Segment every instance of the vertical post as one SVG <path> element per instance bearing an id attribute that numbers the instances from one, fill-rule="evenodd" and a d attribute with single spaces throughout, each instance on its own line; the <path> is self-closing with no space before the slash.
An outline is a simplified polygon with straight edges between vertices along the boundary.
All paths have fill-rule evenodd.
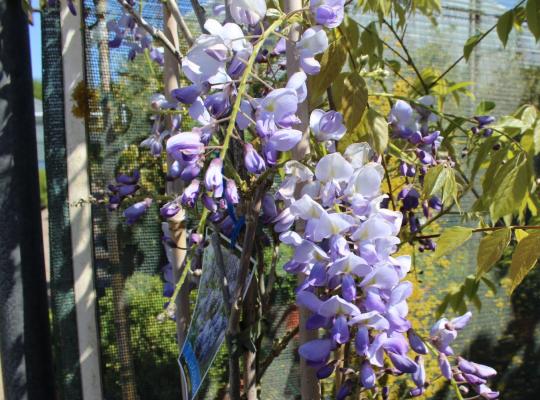
<path id="1" fill-rule="evenodd" d="M 72 94 L 78 85 L 84 82 L 84 60 L 83 56 L 82 19 L 70 13 L 67 3 L 62 3 L 60 11 L 62 34 L 62 48 L 64 103 L 64 116 L 66 137 L 67 167 L 70 233 L 72 246 L 73 286 L 76 313 L 82 393 L 84 400 L 99 400 L 103 398 L 102 393 L 96 312 L 97 299 L 94 284 L 94 275 L 92 255 L 92 226 L 91 209 L 89 205 L 74 206 L 78 201 L 90 197 L 86 135 L 84 121 L 74 116 L 71 111 L 74 105 Z M 78 10 L 80 16 L 83 10 Z"/>
<path id="2" fill-rule="evenodd" d="M 304 359 L 300 359 L 300 378 L 301 396 L 302 400 L 316 400 L 320 399 L 320 394 L 319 383 L 312 368 L 308 366 Z M 292 151 L 294 159 L 301 160 L 307 156 L 310 152 L 309 139 L 309 129 L 308 125 L 309 117 L 309 110 L 308 99 L 299 104 L 297 114 L 302 123 L 297 129 L 303 132 L 302 139 Z M 289 77 L 300 70 L 299 54 L 296 50 L 294 43 L 299 40 L 301 33 L 301 26 L 295 23 L 291 28 L 286 48 L 287 66 L 287 73 Z M 305 327 L 306 322 L 310 315 L 310 311 L 303 307 L 299 307 L 299 331 L 300 345 L 317 337 L 317 330 L 308 331 Z M 285 0 L 285 12 L 288 13 L 302 8 L 302 0 Z M 299 280 L 303 280 L 305 277 L 299 274 Z"/>
<path id="3" fill-rule="evenodd" d="M 180 279 L 185 263 L 187 243 L 185 221 L 185 213 L 182 209 L 178 214 L 169 219 L 169 228 L 174 242 L 177 248 L 173 249 L 174 260 L 173 271 L 173 275 L 176 283 Z M 186 280 L 177 297 L 176 302 L 176 316 L 178 347 L 182 348 L 190 321 L 189 294 L 189 282 Z M 164 57 L 164 86 L 165 96 L 172 101 L 170 91 L 179 87 L 179 66 L 175 57 L 169 52 L 165 52 Z M 163 3 L 164 33 L 177 50 L 180 46 L 178 34 L 178 25 L 166 3 Z M 180 182 L 172 182 L 167 184 L 167 193 L 172 195 L 177 194 L 182 190 L 182 186 Z M 168 158 L 168 165 L 170 166 L 173 160 Z M 170 120 L 168 124 L 170 127 Z"/>
<path id="4" fill-rule="evenodd" d="M 41 223 L 38 176 L 37 148 L 34 115 L 27 20 L 19 0 L 0 0 L 0 106 L 0 349 L 3 389 L 0 395 L 12 400 L 53 399 L 54 395 L 51 348 L 48 318 L 48 303 L 47 299 Z"/>

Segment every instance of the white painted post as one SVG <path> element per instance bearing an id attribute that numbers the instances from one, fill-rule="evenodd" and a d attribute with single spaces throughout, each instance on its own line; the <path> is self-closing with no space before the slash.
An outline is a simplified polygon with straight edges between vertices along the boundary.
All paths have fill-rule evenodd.
<path id="1" fill-rule="evenodd" d="M 61 2 L 62 57 L 63 65 L 64 100 L 64 110 L 67 154 L 68 194 L 70 206 L 70 216 L 75 304 L 78 335 L 79 354 L 83 400 L 103 400 L 98 345 L 99 345 L 96 316 L 96 295 L 95 291 L 92 252 L 92 228 L 91 209 L 89 205 L 75 206 L 74 204 L 80 200 L 90 198 L 87 145 L 84 121 L 75 117 L 71 112 L 73 105 L 72 92 L 84 79 L 84 54 L 81 16 L 83 12 L 79 3 L 75 3 L 79 17 L 73 16 L 68 9 L 67 2 Z"/>
<path id="2" fill-rule="evenodd" d="M 301 396 L 302 400 L 316 400 L 320 399 L 320 391 L 318 379 L 316 378 L 314 369 L 308 366 L 304 359 L 300 359 L 300 380 Z M 297 114 L 302 123 L 299 128 L 303 133 L 302 139 L 292 151 L 294 159 L 301 160 L 310 153 L 309 138 L 309 129 L 308 125 L 309 117 L 309 108 L 307 98 L 303 103 L 299 104 Z M 289 77 L 300 70 L 299 56 L 294 43 L 299 40 L 301 33 L 301 25 L 295 24 L 290 31 L 289 38 L 286 49 L 287 65 L 287 73 Z M 299 329 L 300 345 L 310 340 L 317 338 L 317 330 L 307 330 L 304 325 L 311 314 L 305 307 L 299 307 Z M 291 12 L 302 8 L 302 0 L 285 0 L 284 6 L 286 12 Z M 299 273 L 299 281 L 302 282 L 305 277 Z"/>

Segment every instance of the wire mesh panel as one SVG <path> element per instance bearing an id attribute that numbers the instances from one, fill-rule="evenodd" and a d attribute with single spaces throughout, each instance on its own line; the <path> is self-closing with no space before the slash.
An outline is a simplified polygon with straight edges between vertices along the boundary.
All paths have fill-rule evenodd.
<path id="1" fill-rule="evenodd" d="M 44 113 L 43 118 L 45 137 L 45 159 L 46 163 L 49 221 L 49 235 L 51 280 L 50 284 L 51 294 L 51 305 L 53 328 L 53 346 L 56 370 L 56 385 L 60 399 L 82 399 L 74 293 L 73 266 L 71 258 L 72 251 L 69 221 L 69 210 L 67 184 L 67 156 L 64 115 L 64 97 L 60 13 L 58 5 L 52 5 L 44 10 L 42 16 L 42 32 L 43 82 Z"/>

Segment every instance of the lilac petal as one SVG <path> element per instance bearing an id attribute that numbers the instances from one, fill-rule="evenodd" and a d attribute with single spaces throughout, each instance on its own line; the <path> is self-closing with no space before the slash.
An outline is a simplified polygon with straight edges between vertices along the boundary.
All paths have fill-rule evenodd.
<path id="1" fill-rule="evenodd" d="M 297 293 L 296 300 L 297 304 L 306 308 L 315 313 L 317 313 L 323 302 L 314 294 L 308 291 L 301 291 Z"/>
<path id="2" fill-rule="evenodd" d="M 409 329 L 407 332 L 409 343 L 411 347 L 416 353 L 424 355 L 428 353 L 428 351 L 427 347 L 424 342 L 416 333 L 413 329 Z"/>
<path id="3" fill-rule="evenodd" d="M 376 288 L 375 290 L 366 290 L 366 296 L 363 302 L 363 306 L 365 307 L 367 311 L 377 311 L 382 313 L 386 311 L 386 305 L 381 298 L 378 293 L 375 292 Z"/>
<path id="4" fill-rule="evenodd" d="M 363 386 L 368 389 L 372 389 L 375 386 L 376 382 L 376 376 L 374 371 L 372 367 L 369 362 L 365 361 L 362 365 L 360 372 L 360 380 Z"/>
<path id="5" fill-rule="evenodd" d="M 343 314 L 347 315 L 356 314 L 360 314 L 358 307 L 336 295 L 335 295 L 330 298 L 324 302 L 323 302 L 318 311 L 318 313 L 322 315 L 327 317 L 331 317 L 339 314 L 339 315 Z"/>
<path id="6" fill-rule="evenodd" d="M 225 178 L 226 183 L 224 192 L 225 198 L 228 204 L 232 204 L 232 205 L 240 203 L 239 202 L 239 196 L 236 184 L 234 180 Z"/>
<path id="7" fill-rule="evenodd" d="M 333 325 L 331 330 L 331 334 L 334 341 L 338 344 L 343 344 L 349 341 L 350 337 L 349 330 L 346 317 L 342 315 L 336 317 Z"/>
<path id="8" fill-rule="evenodd" d="M 289 208 L 285 208 L 280 214 L 276 216 L 272 222 L 275 224 L 274 229 L 277 233 L 282 232 L 289 230 L 295 220 L 295 218 L 291 213 Z"/>
<path id="9" fill-rule="evenodd" d="M 134 204 L 125 210 L 123 214 L 126 219 L 127 224 L 130 225 L 134 223 L 138 220 L 145 214 L 152 203 L 152 199 L 148 198 L 140 202 Z"/>
<path id="10" fill-rule="evenodd" d="M 383 345 L 383 348 L 388 351 L 401 355 L 406 355 L 408 351 L 408 344 L 404 337 L 400 334 L 396 334 L 387 339 Z"/>
<path id="11" fill-rule="evenodd" d="M 476 374 L 481 377 L 484 378 L 488 378 L 497 375 L 497 371 L 491 367 L 485 365 L 472 362 L 469 363 L 472 364 L 476 370 Z"/>
<path id="12" fill-rule="evenodd" d="M 306 74 L 311 75 L 316 75 L 320 72 L 321 68 L 321 66 L 319 62 L 316 58 L 312 57 L 306 57 L 300 59 L 300 64 L 302 69 Z"/>
<path id="13" fill-rule="evenodd" d="M 470 374 L 464 373 L 463 376 L 467 382 L 468 383 L 472 385 L 476 385 L 485 384 L 487 381 L 484 379 L 477 376 L 473 374 Z"/>
<path id="14" fill-rule="evenodd" d="M 249 172 L 255 174 L 261 174 L 266 168 L 266 164 L 263 158 L 261 157 L 250 143 L 246 143 L 244 146 L 244 165 Z"/>
<path id="15" fill-rule="evenodd" d="M 273 134 L 269 137 L 267 143 L 270 148 L 279 151 L 289 151 L 301 140 L 302 136 L 302 132 L 298 130 L 292 129 L 280 129 Z"/>
<path id="16" fill-rule="evenodd" d="M 324 317 L 318 314 L 312 314 L 314 315 L 310 316 L 306 322 L 306 329 L 311 330 L 319 329 L 323 328 L 327 329 L 330 328 L 331 324 L 331 318 Z"/>
<path id="17" fill-rule="evenodd" d="M 464 328 L 468 323 L 472 317 L 472 313 L 469 311 L 463 315 L 454 319 L 450 320 L 450 325 L 454 328 L 452 329 L 460 330 Z"/>
<path id="18" fill-rule="evenodd" d="M 302 357 L 308 361 L 315 363 L 321 363 L 325 362 L 328 358 L 330 354 L 332 345 L 330 339 L 315 339 L 307 342 L 299 347 L 299 353 Z"/>
<path id="19" fill-rule="evenodd" d="M 439 353 L 438 360 L 439 367 L 443 376 L 450 380 L 452 379 L 452 369 L 447 357 L 444 353 Z"/>
<path id="20" fill-rule="evenodd" d="M 391 352 L 387 353 L 395 368 L 404 373 L 414 373 L 418 370 L 418 365 L 414 361 L 407 357 Z"/>
<path id="21" fill-rule="evenodd" d="M 417 386 L 417 387 L 422 388 L 423 388 L 426 382 L 426 372 L 423 359 L 421 356 L 417 356 L 415 359 L 416 364 L 418 365 L 418 369 L 412 374 L 412 379 Z"/>
<path id="22" fill-rule="evenodd" d="M 171 90 L 171 96 L 180 102 L 186 104 L 190 105 L 194 103 L 201 94 L 200 88 L 196 85 L 192 85 L 185 87 Z"/>
<path id="23" fill-rule="evenodd" d="M 355 348 L 358 355 L 363 356 L 367 354 L 367 352 L 369 344 L 369 334 L 368 330 L 365 326 L 361 326 L 360 328 L 359 326 L 355 339 Z"/>
<path id="24" fill-rule="evenodd" d="M 222 187 L 223 183 L 223 179 L 222 172 L 223 164 L 221 158 L 214 158 L 210 163 L 205 175 L 205 186 L 208 191 L 212 191 Z"/>
<path id="25" fill-rule="evenodd" d="M 343 276 L 342 281 L 342 297 L 346 300 L 352 302 L 356 299 L 357 294 L 356 285 L 354 278 L 350 275 L 347 274 Z"/>
<path id="26" fill-rule="evenodd" d="M 318 379 L 321 380 L 326 378 L 330 376 L 334 371 L 336 362 L 332 361 L 319 369 L 316 374 Z"/>
<path id="27" fill-rule="evenodd" d="M 307 76 L 302 70 L 293 74 L 289 79 L 286 86 L 288 88 L 295 90 L 297 95 L 298 99 L 297 98 L 298 103 L 302 103 L 307 97 L 307 88 L 306 84 Z"/>

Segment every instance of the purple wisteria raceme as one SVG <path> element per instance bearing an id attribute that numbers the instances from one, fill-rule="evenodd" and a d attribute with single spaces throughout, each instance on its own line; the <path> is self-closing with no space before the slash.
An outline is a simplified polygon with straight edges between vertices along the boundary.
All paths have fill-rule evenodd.
<path id="1" fill-rule="evenodd" d="M 288 162 L 285 167 L 285 175 L 277 194 L 285 207 L 274 220 L 274 229 L 280 233 L 280 240 L 293 248 L 293 255 L 283 268 L 290 273 L 303 273 L 305 277 L 297 289 L 297 303 L 313 313 L 306 323 L 307 329 L 325 329 L 323 337 L 307 342 L 300 347 L 299 353 L 309 364 L 317 369 L 317 375 L 322 379 L 334 371 L 337 360 L 332 358 L 332 351 L 352 341 L 355 351 L 361 362 L 357 380 L 351 380 L 338 391 L 343 399 L 359 384 L 368 389 L 376 386 L 379 378 L 385 374 L 410 374 L 416 386 L 410 394 L 417 397 L 425 392 L 426 373 L 422 356 L 428 353 L 426 344 L 412 329 L 408 316 L 407 300 L 413 292 L 413 285 L 405 279 L 411 267 L 410 256 L 392 256 L 400 242 L 398 237 L 402 224 L 402 213 L 380 207 L 386 195 L 380 194 L 384 171 L 380 164 L 371 161 L 371 152 L 367 144 L 351 144 L 344 154 L 332 153 L 320 158 L 313 171 L 298 162 Z M 432 331 L 430 340 L 438 351 L 442 373 L 449 379 L 453 379 L 454 372 L 446 354 L 453 354 L 450 345 L 458 330 L 463 329 L 471 315 L 467 314 L 458 318 L 438 321 Z M 483 385 L 482 374 L 489 375 L 492 371 L 479 365 L 461 363 L 479 379 L 468 377 L 471 385 Z M 416 191 L 409 189 L 402 197 L 407 208 L 417 206 L 418 198 Z M 289 230 L 297 219 L 303 221 L 301 233 Z M 393 369 L 387 369 L 386 360 L 392 364 Z M 411 357 L 411 351 L 417 353 L 418 357 Z M 489 389 L 481 388 L 486 394 Z"/>

